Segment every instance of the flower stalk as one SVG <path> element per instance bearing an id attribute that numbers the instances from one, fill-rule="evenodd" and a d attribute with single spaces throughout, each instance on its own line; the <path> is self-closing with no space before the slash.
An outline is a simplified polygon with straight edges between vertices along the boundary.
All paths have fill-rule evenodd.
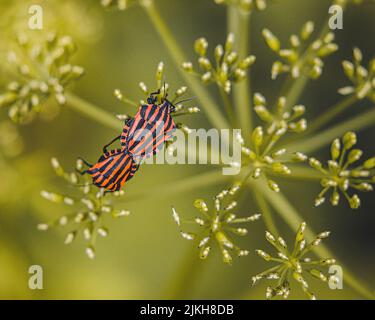
<path id="1" fill-rule="evenodd" d="M 250 30 L 251 12 L 246 12 L 235 6 L 229 4 L 227 9 L 228 29 L 228 33 L 230 32 L 234 34 L 237 39 L 235 44 L 235 48 L 239 55 L 240 56 L 246 56 L 249 54 L 250 40 Z M 252 117 L 251 82 L 250 75 L 248 75 L 243 80 L 235 85 L 233 89 L 235 111 L 237 116 L 237 122 L 242 130 L 249 133 L 252 129 Z M 245 139 L 248 143 L 248 138 L 246 135 Z"/>
<path id="2" fill-rule="evenodd" d="M 303 139 L 305 140 L 289 143 L 281 147 L 287 148 L 293 150 L 298 150 L 302 152 L 309 153 L 319 149 L 329 144 L 334 139 L 341 135 L 350 130 L 357 131 L 363 130 L 375 124 L 375 111 L 372 105 L 369 111 L 365 112 L 354 117 L 348 120 L 333 126 L 320 133 L 308 138 Z"/>
<path id="3" fill-rule="evenodd" d="M 73 110 L 98 123 L 103 125 L 108 128 L 118 131 L 121 131 L 122 127 L 122 123 L 115 116 L 101 108 L 83 99 L 71 92 L 67 92 L 65 95 L 67 100 L 67 105 Z"/>
<path id="4" fill-rule="evenodd" d="M 333 106 L 327 109 L 327 111 L 322 114 L 322 115 L 318 117 L 311 123 L 310 124 L 308 129 L 305 134 L 310 134 L 314 133 L 323 127 L 336 117 L 345 111 L 349 108 L 356 102 L 358 101 L 357 97 L 354 95 L 352 95 L 347 97 Z"/>

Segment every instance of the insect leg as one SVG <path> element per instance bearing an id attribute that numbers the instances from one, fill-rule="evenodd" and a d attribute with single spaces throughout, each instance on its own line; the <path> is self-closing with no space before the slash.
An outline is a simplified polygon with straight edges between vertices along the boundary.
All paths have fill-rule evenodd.
<path id="1" fill-rule="evenodd" d="M 82 175 L 86 174 L 86 172 L 87 174 L 89 170 L 85 170 L 81 171 L 77 169 L 76 168 L 76 172 Z"/>
<path id="2" fill-rule="evenodd" d="M 76 158 L 80 160 L 83 162 L 83 163 L 89 167 L 90 167 L 94 166 L 87 161 L 81 157 Z"/>
<path id="3" fill-rule="evenodd" d="M 159 88 L 158 90 L 149 94 L 151 96 L 160 94 L 161 90 Z"/>
<path id="4" fill-rule="evenodd" d="M 110 142 L 103 147 L 103 153 L 107 153 L 107 147 L 114 143 L 116 141 L 120 139 L 121 137 L 121 135 L 119 135 Z"/>

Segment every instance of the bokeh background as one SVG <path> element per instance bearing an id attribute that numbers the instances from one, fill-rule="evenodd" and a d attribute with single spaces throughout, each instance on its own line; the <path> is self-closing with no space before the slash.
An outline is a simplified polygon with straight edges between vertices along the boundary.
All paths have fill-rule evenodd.
<path id="1" fill-rule="evenodd" d="M 208 166 L 190 165 L 145 165 L 128 186 L 125 196 L 116 206 L 131 210 L 131 214 L 127 219 L 113 221 L 108 224 L 110 236 L 97 242 L 97 258 L 92 261 L 87 258 L 81 238 L 70 247 L 63 244 L 65 230 L 54 229 L 46 233 L 36 230 L 37 223 L 53 219 L 70 209 L 49 203 L 40 197 L 40 189 L 62 192 L 67 190 L 50 167 L 50 158 L 55 155 L 66 169 L 73 168 L 76 157 L 80 155 L 88 159 L 96 159 L 102 146 L 114 135 L 111 130 L 83 117 L 66 107 L 59 108 L 51 101 L 49 111 L 30 124 L 15 127 L 7 121 L 5 110 L 0 110 L 1 137 L 0 162 L 0 299 L 153 299 L 178 298 L 231 299 L 238 298 L 263 299 L 266 285 L 262 283 L 253 288 L 249 287 L 251 276 L 263 270 L 267 264 L 253 254 L 241 260 L 235 259 L 232 266 L 223 265 L 218 251 L 214 250 L 207 261 L 198 261 L 190 271 L 186 261 L 191 253 L 193 244 L 181 238 L 171 217 L 170 206 L 175 205 L 184 216 L 194 216 L 193 200 L 197 198 L 210 198 L 226 186 L 219 182 L 211 187 L 197 188 L 185 193 L 153 197 L 152 193 L 160 186 L 181 182 L 186 178 L 209 170 Z M 184 84 L 166 50 L 142 9 L 135 7 L 123 12 L 101 8 L 100 1 L 1 1 L 0 2 L 0 53 L 3 58 L 16 31 L 27 27 L 28 7 L 35 2 L 44 7 L 45 29 L 72 35 L 79 49 L 73 62 L 84 67 L 87 74 L 72 87 L 75 93 L 114 114 L 131 112 L 131 109 L 115 100 L 112 94 L 115 88 L 120 88 L 135 100 L 140 97 L 138 82 L 152 83 L 156 66 L 159 61 L 165 61 L 167 80 L 176 87 Z M 311 205 L 320 188 L 319 184 L 300 181 L 280 181 L 284 192 L 315 231 L 332 230 L 332 235 L 326 243 L 346 265 L 370 287 L 375 289 L 375 231 L 374 198 L 371 193 L 361 195 L 363 205 L 356 211 L 350 210 L 344 201 L 336 208 L 326 205 L 316 209 Z M 251 50 L 258 58 L 251 72 L 253 89 L 262 93 L 272 101 L 280 90 L 283 81 L 270 81 L 270 68 L 275 57 L 266 46 L 261 36 L 261 30 L 266 27 L 276 32 L 284 42 L 308 20 L 313 20 L 319 26 L 327 17 L 330 0 L 279 0 L 265 11 L 253 15 L 251 23 Z M 351 58 L 353 45 L 362 48 L 366 60 L 374 56 L 375 5 L 351 6 L 345 13 L 344 30 L 336 32 L 340 50 L 327 60 L 323 75 L 316 83 L 311 80 L 299 102 L 308 106 L 309 119 L 340 99 L 336 90 L 348 83 L 341 70 L 341 60 Z M 205 36 L 212 47 L 226 38 L 226 9 L 210 0 L 157 0 L 156 4 L 189 58 L 194 59 L 192 44 L 197 37 Z M 250 250 L 267 247 L 264 237 L 264 225 L 262 221 L 249 226 L 249 235 L 240 239 L 241 246 Z M 361 297 L 346 286 L 342 291 L 332 291 L 313 281 L 313 289 L 322 299 L 356 299 Z M 28 267 L 34 264 L 42 265 L 44 272 L 44 290 L 33 290 L 28 289 Z M 360 145 L 368 157 L 374 153 L 374 128 L 359 132 Z M 244 214 L 255 213 L 258 209 L 249 193 L 243 194 L 238 211 Z M 183 120 L 192 128 L 210 127 L 203 114 Z M 346 117 L 374 106 L 364 100 L 351 109 Z M 280 220 L 276 220 L 282 233 L 291 236 L 290 229 Z M 326 160 L 329 154 L 328 146 L 314 155 Z M 298 287 L 293 291 L 292 298 L 305 298 Z M 4 85 L 9 80 L 0 72 L 0 84 Z M 141 197 L 133 197 L 140 192 L 145 194 Z"/>

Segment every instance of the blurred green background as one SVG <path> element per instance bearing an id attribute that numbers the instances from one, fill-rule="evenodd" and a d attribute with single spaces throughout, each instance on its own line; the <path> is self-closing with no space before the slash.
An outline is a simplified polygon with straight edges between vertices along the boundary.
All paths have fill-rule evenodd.
<path id="1" fill-rule="evenodd" d="M 169 297 L 172 289 L 177 290 L 178 298 L 230 299 L 239 298 L 264 299 L 266 282 L 250 288 L 250 277 L 266 268 L 264 261 L 252 254 L 227 266 L 223 264 L 217 250 L 205 261 L 198 261 L 193 271 L 185 272 L 186 258 L 191 252 L 193 244 L 181 238 L 171 217 L 170 206 L 175 205 L 184 216 L 194 216 L 193 200 L 197 198 L 210 198 L 227 185 L 221 183 L 181 194 L 149 197 L 158 186 L 171 184 L 210 169 L 206 166 L 178 165 L 149 165 L 142 167 L 136 178 L 129 182 L 125 195 L 117 207 L 131 210 L 131 215 L 123 220 L 116 220 L 109 223 L 110 237 L 97 242 L 97 258 L 92 261 L 86 257 L 81 239 L 69 246 L 63 244 L 65 230 L 54 229 L 46 233 L 37 231 L 36 226 L 39 222 L 51 220 L 70 209 L 49 203 L 40 197 L 40 190 L 65 192 L 64 186 L 50 167 L 50 158 L 55 155 L 66 169 L 73 168 L 76 157 L 80 155 L 88 159 L 96 159 L 103 145 L 114 136 L 113 132 L 83 117 L 66 107 L 58 108 L 51 102 L 51 111 L 30 124 L 19 126 L 19 136 L 14 128 L 6 127 L 11 143 L 4 143 L 0 150 L 0 299 L 164 299 Z M 102 8 L 99 1 L 0 1 L 1 53 L 3 58 L 15 31 L 27 27 L 28 7 L 35 2 L 44 7 L 45 29 L 71 35 L 79 47 L 74 62 L 85 67 L 86 73 L 73 88 L 75 93 L 114 114 L 133 111 L 114 99 L 112 93 L 115 88 L 120 88 L 134 100 L 140 97 L 138 82 L 152 83 L 156 66 L 159 61 L 165 61 L 167 79 L 175 88 L 184 84 L 166 50 L 142 9 L 137 7 L 121 12 Z M 375 231 L 374 198 L 371 193 L 361 195 L 362 205 L 358 211 L 352 211 L 344 201 L 336 208 L 326 205 L 316 209 L 311 205 L 320 188 L 318 184 L 296 181 L 279 180 L 282 189 L 307 222 L 317 231 L 332 230 L 332 235 L 326 243 L 336 255 L 342 261 L 371 288 L 375 288 Z M 290 34 L 297 31 L 308 20 L 313 20 L 319 26 L 327 17 L 330 0 L 278 0 L 265 11 L 253 14 L 251 25 L 251 52 L 258 58 L 251 72 L 253 90 L 263 93 L 271 101 L 276 98 L 283 80 L 270 81 L 270 69 L 275 57 L 266 46 L 261 36 L 261 30 L 266 27 L 274 31 L 285 42 Z M 309 120 L 340 99 L 336 89 L 348 84 L 341 69 L 341 60 L 351 58 L 353 45 L 363 49 L 366 60 L 374 57 L 375 5 L 353 6 L 345 12 L 344 30 L 336 32 L 340 51 L 327 59 L 323 75 L 317 82 L 310 81 L 300 101 L 307 106 Z M 205 36 L 212 47 L 226 38 L 226 9 L 210 0 L 157 0 L 156 4 L 189 58 L 194 59 L 192 44 L 197 37 Z M 268 248 L 264 238 L 264 225 L 261 221 L 249 226 L 249 235 L 240 239 L 240 246 L 253 252 L 257 248 Z M 311 281 L 313 290 L 322 299 L 356 299 L 360 296 L 349 289 L 332 291 L 320 285 L 319 281 Z M 33 290 L 28 289 L 28 267 L 33 264 L 42 265 L 44 272 L 44 290 Z M 360 145 L 368 158 L 374 151 L 374 127 L 359 133 Z M 238 211 L 244 215 L 258 211 L 249 193 L 242 197 Z M 203 114 L 183 119 L 191 128 L 210 127 Z M 348 116 L 373 107 L 369 102 L 363 101 L 351 109 Z M 276 220 L 283 234 L 291 236 L 290 229 L 280 220 Z M 316 153 L 322 159 L 327 159 L 329 146 Z M 305 298 L 298 287 L 292 291 L 292 298 Z M 6 123 L 6 112 L 1 110 L 0 123 Z M 131 196 L 143 191 L 146 195 L 138 199 Z M 0 75 L 0 85 L 9 80 Z"/>

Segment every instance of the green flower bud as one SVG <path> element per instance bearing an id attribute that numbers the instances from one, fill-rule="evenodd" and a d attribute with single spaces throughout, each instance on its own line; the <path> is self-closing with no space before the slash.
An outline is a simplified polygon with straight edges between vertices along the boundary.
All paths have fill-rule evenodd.
<path id="1" fill-rule="evenodd" d="M 295 35 L 291 35 L 290 38 L 290 42 L 292 46 L 292 47 L 296 48 L 300 46 L 301 43 L 299 38 L 298 36 L 294 34 Z"/>
<path id="2" fill-rule="evenodd" d="M 222 251 L 223 261 L 223 262 L 227 264 L 231 264 L 232 262 L 232 258 L 228 251 L 229 250 L 227 250 L 223 248 L 221 251 Z"/>
<path id="3" fill-rule="evenodd" d="M 348 132 L 344 135 L 343 139 L 344 147 L 345 149 L 349 149 L 353 147 L 357 142 L 356 134 L 353 132 Z"/>
<path id="4" fill-rule="evenodd" d="M 208 43 L 206 39 L 202 37 L 202 38 L 197 39 L 194 44 L 194 48 L 196 53 L 200 56 L 205 56 L 207 51 Z"/>
<path id="5" fill-rule="evenodd" d="M 337 206 L 339 202 L 340 198 L 340 196 L 338 192 L 336 191 L 334 191 L 331 196 L 330 201 L 333 206 Z"/>
<path id="6" fill-rule="evenodd" d="M 327 281 L 327 277 L 319 270 L 315 269 L 312 269 L 308 272 L 310 272 L 310 274 L 316 278 L 325 282 Z"/>
<path id="7" fill-rule="evenodd" d="M 194 201 L 194 205 L 197 209 L 201 211 L 206 212 L 208 211 L 208 209 L 207 205 L 205 201 L 201 199 L 198 199 Z"/>
<path id="8" fill-rule="evenodd" d="M 358 48 L 356 46 L 353 50 L 353 56 L 355 60 L 356 61 L 360 63 L 362 61 L 363 57 L 362 51 Z"/>
<path id="9" fill-rule="evenodd" d="M 234 42 L 234 35 L 233 33 L 229 33 L 226 40 L 225 47 L 225 51 L 228 53 L 232 51 Z"/>
<path id="10" fill-rule="evenodd" d="M 224 50 L 222 46 L 223 45 L 217 45 L 215 48 L 215 53 L 214 51 L 215 58 L 218 63 L 219 64 L 221 63 L 219 63 L 224 54 Z"/>
<path id="11" fill-rule="evenodd" d="M 290 174 L 291 172 L 291 170 L 285 165 L 279 162 L 274 162 L 271 166 L 272 170 L 276 173 L 283 174 Z"/>
<path id="12" fill-rule="evenodd" d="M 335 139 L 331 145 L 331 156 L 332 160 L 336 160 L 340 155 L 341 151 L 341 146 L 340 141 L 339 139 Z"/>
<path id="13" fill-rule="evenodd" d="M 163 62 L 159 62 L 156 72 L 156 81 L 159 82 L 163 80 L 164 67 L 164 63 Z"/>
<path id="14" fill-rule="evenodd" d="M 363 167 L 366 169 L 373 169 L 375 166 L 375 157 L 373 157 L 369 159 L 364 162 Z"/>
<path id="15" fill-rule="evenodd" d="M 346 60 L 342 62 L 342 65 L 345 73 L 347 77 L 351 79 L 354 75 L 354 65 L 349 61 Z"/>
<path id="16" fill-rule="evenodd" d="M 355 194 L 350 198 L 349 203 L 351 208 L 354 209 L 358 209 L 360 205 L 361 204 L 360 199 L 357 194 Z"/>
<path id="17" fill-rule="evenodd" d="M 355 162 L 359 160 L 363 153 L 362 151 L 358 149 L 353 149 L 355 150 L 351 150 L 348 156 L 348 163 L 350 164 Z"/>
<path id="18" fill-rule="evenodd" d="M 182 63 L 182 67 L 185 71 L 189 72 L 192 72 L 193 70 L 193 64 L 190 62 L 184 62 Z"/>
<path id="19" fill-rule="evenodd" d="M 297 230 L 296 241 L 295 239 L 296 243 L 297 243 L 301 242 L 304 238 L 304 234 L 306 227 L 306 223 L 304 222 L 303 221 L 299 227 L 298 232 Z"/>
<path id="20" fill-rule="evenodd" d="M 280 191 L 280 189 L 277 183 L 272 180 L 268 180 L 268 184 L 269 188 L 273 191 L 278 192 Z"/>
<path id="21" fill-rule="evenodd" d="M 283 63 L 279 61 L 275 61 L 272 66 L 271 71 L 271 76 L 272 80 L 275 80 L 278 76 L 280 74 L 283 72 Z"/>
<path id="22" fill-rule="evenodd" d="M 262 258 L 267 261 L 270 261 L 271 260 L 271 256 L 262 250 L 256 250 L 256 253 Z"/>
<path id="23" fill-rule="evenodd" d="M 262 32 L 262 34 L 267 44 L 270 48 L 272 50 L 276 52 L 278 52 L 280 49 L 280 41 L 274 36 L 270 30 L 266 29 L 265 28 Z"/>
<path id="24" fill-rule="evenodd" d="M 255 93 L 254 96 L 254 103 L 256 106 L 259 105 L 264 105 L 266 104 L 266 100 L 264 96 L 259 93 Z"/>
<path id="25" fill-rule="evenodd" d="M 314 30 L 314 23 L 310 21 L 306 22 L 308 23 L 305 23 L 301 31 L 301 36 L 302 40 L 306 40 L 310 37 Z"/>
<path id="26" fill-rule="evenodd" d="M 318 160 L 314 158 L 310 158 L 309 161 L 310 166 L 314 168 L 315 169 L 320 170 L 322 167 L 322 163 Z"/>
<path id="27" fill-rule="evenodd" d="M 200 252 L 200 254 L 199 255 L 202 260 L 206 259 L 209 254 L 210 250 L 210 247 L 201 247 Z"/>
<path id="28" fill-rule="evenodd" d="M 253 130 L 252 137 L 252 141 L 253 145 L 257 148 L 261 146 L 263 142 L 263 128 L 259 126 Z"/>
<path id="29" fill-rule="evenodd" d="M 315 65 L 314 65 L 310 72 L 310 75 L 312 79 L 318 79 L 321 75 L 323 70 L 321 66 Z"/>
<path id="30" fill-rule="evenodd" d="M 253 55 L 251 55 L 247 57 L 239 62 L 238 67 L 243 69 L 247 69 L 248 68 L 255 63 L 256 59 L 257 58 Z"/>
<path id="31" fill-rule="evenodd" d="M 330 55 L 338 50 L 338 45 L 334 43 L 330 43 L 325 46 L 324 46 L 318 50 L 318 53 L 317 53 L 319 57 L 325 57 L 329 55 Z"/>
<path id="32" fill-rule="evenodd" d="M 273 117 L 272 115 L 265 106 L 259 105 L 258 105 L 254 107 L 255 112 L 256 112 L 260 119 L 266 122 L 271 122 L 273 121 Z"/>

